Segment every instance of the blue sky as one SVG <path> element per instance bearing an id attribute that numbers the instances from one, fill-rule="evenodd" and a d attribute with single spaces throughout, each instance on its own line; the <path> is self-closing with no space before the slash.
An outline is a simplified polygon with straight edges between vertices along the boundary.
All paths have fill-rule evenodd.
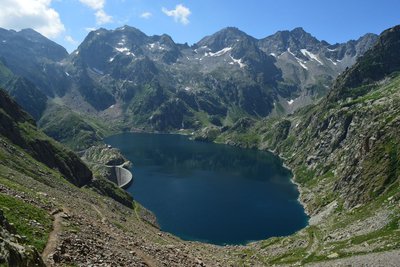
<path id="1" fill-rule="evenodd" d="M 368 32 L 379 33 L 385 29 L 400 23 L 400 1 L 396 0 L 365 1 L 353 0 L 320 1 L 312 0 L 305 1 L 291 0 L 249 0 L 243 1 L 229 0 L 184 0 L 180 1 L 168 0 L 0 0 L 3 7 L 0 11 L 0 27 L 10 29 L 33 28 L 64 46 L 70 52 L 74 50 L 85 37 L 90 29 L 102 28 L 113 29 L 126 24 L 137 28 L 149 35 L 168 33 L 176 42 L 193 44 L 202 38 L 228 26 L 234 26 L 257 38 L 265 37 L 274 33 L 279 30 L 290 30 L 296 27 L 302 27 L 320 40 L 325 40 L 331 43 L 343 42 L 351 39 L 355 39 Z"/>

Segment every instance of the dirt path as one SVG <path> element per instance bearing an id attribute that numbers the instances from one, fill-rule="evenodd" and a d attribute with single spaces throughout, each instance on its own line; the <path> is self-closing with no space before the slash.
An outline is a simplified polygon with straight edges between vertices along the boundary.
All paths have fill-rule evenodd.
<path id="1" fill-rule="evenodd" d="M 92 206 L 94 210 L 98 213 L 101 219 L 101 221 L 103 224 L 107 222 L 107 220 L 103 213 L 93 204 L 90 206 Z"/>
<path id="2" fill-rule="evenodd" d="M 59 237 L 58 236 L 62 229 L 62 225 L 61 224 L 63 219 L 62 217 L 65 213 L 61 210 L 60 210 L 53 214 L 54 218 L 53 223 L 53 230 L 50 232 L 48 240 L 45 248 L 42 253 L 42 258 L 46 265 L 47 266 L 52 266 L 53 262 L 53 261 L 50 257 L 55 251 L 57 247 Z"/>

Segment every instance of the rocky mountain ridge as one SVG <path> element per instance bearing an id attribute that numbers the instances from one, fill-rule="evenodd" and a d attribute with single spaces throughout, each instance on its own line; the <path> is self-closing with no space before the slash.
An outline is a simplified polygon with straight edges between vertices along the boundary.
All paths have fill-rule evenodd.
<path id="1" fill-rule="evenodd" d="M 26 30 L 19 32 L 2 30 L 0 37 L 4 39 L 0 45 L 1 71 L 4 85 L 12 75 L 27 78 L 42 93 L 48 98 L 46 111 L 42 111 L 42 107 L 31 111 L 36 118 L 47 117 L 55 111 L 70 109 L 85 125 L 78 131 L 76 140 L 85 139 L 81 144 L 72 144 L 74 149 L 87 143 L 87 129 L 93 128 L 93 121 L 107 120 L 112 123 L 112 128 L 125 129 L 140 128 L 152 131 L 193 131 L 209 125 L 230 126 L 243 116 L 250 116 L 256 119 L 290 113 L 303 106 L 312 103 L 324 95 L 336 76 L 348 67 L 374 43 L 376 35 L 368 34 L 355 41 L 333 45 L 318 40 L 300 28 L 289 31 L 283 31 L 259 40 L 250 36 L 236 28 L 229 27 L 204 38 L 192 46 L 175 43 L 169 35 L 148 36 L 136 28 L 124 26 L 113 30 L 99 29 L 89 33 L 78 49 L 69 55 L 62 48 L 31 30 Z M 53 123 L 58 120 L 48 119 L 38 122 L 43 129 L 60 128 Z M 75 138 L 67 137 L 60 139 L 60 134 L 45 130 L 48 134 L 60 141 Z M 107 131 L 100 125 L 100 129 L 93 129 L 91 136 Z M 11 50 L 16 41 L 19 48 L 29 44 L 29 48 Z M 15 91 L 15 83 L 8 83 L 6 89 Z M 20 67 L 16 62 L 29 62 Z M 46 123 L 52 121 L 51 126 Z"/>

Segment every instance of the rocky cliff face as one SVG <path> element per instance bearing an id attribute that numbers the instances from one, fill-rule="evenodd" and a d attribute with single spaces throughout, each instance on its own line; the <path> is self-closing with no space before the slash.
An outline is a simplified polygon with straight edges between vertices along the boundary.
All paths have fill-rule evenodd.
<path id="1" fill-rule="evenodd" d="M 362 57 L 358 61 L 354 66 L 340 76 L 326 100 L 311 110 L 296 127 L 293 127 L 294 136 L 300 137 L 295 141 L 293 151 L 300 151 L 306 161 L 302 160 L 297 154 L 295 161 L 306 165 L 308 170 L 316 170 L 316 175 L 321 177 L 325 173 L 331 171 L 337 179 L 332 185 L 333 189 L 344 201 L 346 207 L 353 207 L 358 204 L 363 204 L 373 200 L 381 194 L 387 192 L 394 184 L 398 182 L 399 142 L 396 132 L 399 125 L 400 106 L 398 105 L 400 85 L 399 81 L 400 55 L 396 54 L 400 47 L 400 27 L 396 26 L 382 33 L 376 45 Z"/>

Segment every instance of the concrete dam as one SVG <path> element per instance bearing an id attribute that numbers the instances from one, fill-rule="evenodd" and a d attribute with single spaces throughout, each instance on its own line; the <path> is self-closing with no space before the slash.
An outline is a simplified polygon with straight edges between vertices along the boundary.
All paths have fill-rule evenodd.
<path id="1" fill-rule="evenodd" d="M 110 174 L 111 174 L 110 180 L 116 184 L 121 188 L 125 189 L 126 188 L 131 184 L 133 180 L 133 176 L 131 172 L 123 167 L 123 163 L 122 165 L 114 166 L 110 166 L 106 165 L 106 167 L 110 170 Z"/>

